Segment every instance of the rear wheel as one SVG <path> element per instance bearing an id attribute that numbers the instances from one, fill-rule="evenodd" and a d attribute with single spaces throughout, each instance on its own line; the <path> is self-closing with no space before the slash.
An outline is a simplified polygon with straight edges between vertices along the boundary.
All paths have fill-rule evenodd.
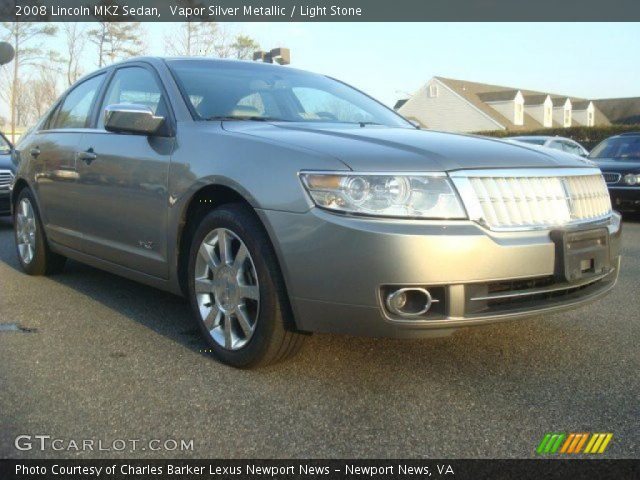
<path id="1" fill-rule="evenodd" d="M 222 362 L 237 367 L 253 367 L 266 365 L 288 358 L 299 350 L 305 337 L 285 327 L 291 323 L 287 295 L 274 251 L 261 224 L 249 208 L 240 204 L 231 204 L 212 211 L 201 222 L 192 239 L 189 262 L 189 295 L 193 312 L 212 353 Z"/>
<path id="2" fill-rule="evenodd" d="M 66 258 L 51 251 L 47 243 L 41 220 L 33 195 L 29 189 L 25 187 L 18 196 L 14 210 L 14 232 L 18 258 L 23 269 L 29 275 L 46 275 L 58 273 L 63 269 Z"/>

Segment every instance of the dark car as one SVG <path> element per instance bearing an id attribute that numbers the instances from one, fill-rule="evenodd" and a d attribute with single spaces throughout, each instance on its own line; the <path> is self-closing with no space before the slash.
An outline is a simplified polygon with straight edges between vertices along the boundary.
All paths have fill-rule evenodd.
<path id="1" fill-rule="evenodd" d="M 633 132 L 618 135 L 608 138 L 596 146 L 588 157 L 596 162 L 602 171 L 609 190 L 613 206 L 620 211 L 640 211 L 640 132 Z"/>
<path id="2" fill-rule="evenodd" d="M 12 145 L 6 137 L 0 131 L 0 216 L 10 215 L 10 187 L 14 174 L 14 167 L 11 159 Z"/>

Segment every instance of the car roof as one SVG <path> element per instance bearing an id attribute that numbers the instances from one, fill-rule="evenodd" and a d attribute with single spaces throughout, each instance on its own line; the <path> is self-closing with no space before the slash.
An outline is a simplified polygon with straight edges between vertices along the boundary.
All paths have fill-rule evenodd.
<path id="1" fill-rule="evenodd" d="M 248 68 L 280 70 L 283 66 L 281 65 L 255 61 L 231 59 L 224 59 L 209 57 L 179 57 L 143 56 L 137 56 L 113 63 L 89 72 L 81 77 L 63 93 L 63 97 L 69 91 L 77 85 L 90 78 L 101 73 L 107 72 L 114 68 L 142 62 L 158 67 L 172 62 L 183 61 L 198 63 L 207 63 L 213 65 L 241 65 Z M 312 75 L 323 75 L 291 67 L 288 64 L 286 67 L 287 71 L 297 72 Z"/>
<path id="2" fill-rule="evenodd" d="M 147 56 L 143 57 L 134 57 L 113 65 L 120 65 L 124 63 L 145 61 L 151 63 L 164 63 L 185 62 L 223 66 L 243 66 L 249 68 L 272 70 L 279 70 L 286 66 L 287 71 L 293 71 L 311 74 L 311 72 L 295 68 L 288 65 L 284 66 L 276 63 L 269 63 L 249 60 L 229 59 L 201 56 L 169 56 L 165 57 L 155 56 Z"/>
<path id="3" fill-rule="evenodd" d="M 184 62 L 203 63 L 222 66 L 225 65 L 241 65 L 247 68 L 264 69 L 277 71 L 285 67 L 281 65 L 255 61 L 232 59 L 225 59 L 209 57 L 178 57 L 142 56 L 136 56 L 110 64 L 90 72 L 86 74 L 76 81 L 72 87 L 91 77 L 100 73 L 108 71 L 113 68 L 141 62 L 148 63 L 157 67 L 163 64 L 169 64 L 173 62 Z M 308 71 L 294 68 L 287 65 L 286 70 L 290 71 L 312 75 L 322 75 Z"/>

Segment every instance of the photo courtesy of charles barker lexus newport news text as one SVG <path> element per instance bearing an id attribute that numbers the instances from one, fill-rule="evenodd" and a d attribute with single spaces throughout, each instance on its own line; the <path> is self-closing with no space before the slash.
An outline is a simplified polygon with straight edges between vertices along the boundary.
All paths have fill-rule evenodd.
<path id="1" fill-rule="evenodd" d="M 0 13 L 0 479 L 316 479 L 636 479 L 639 471 L 640 253 L 640 66 L 633 54 L 640 43 L 640 3 L 629 0 L 540 0 L 535 4 L 498 0 L 297 1 L 167 0 L 3 0 Z"/>

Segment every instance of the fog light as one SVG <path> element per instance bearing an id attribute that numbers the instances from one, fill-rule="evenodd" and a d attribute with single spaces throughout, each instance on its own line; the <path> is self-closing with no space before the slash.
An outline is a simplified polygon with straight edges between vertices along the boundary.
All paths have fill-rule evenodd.
<path id="1" fill-rule="evenodd" d="M 407 294 L 402 291 L 400 292 L 396 292 L 396 294 L 392 294 L 389 304 L 390 308 L 397 311 L 401 311 L 406 304 L 407 300 Z"/>
<path id="2" fill-rule="evenodd" d="M 421 288 L 409 287 L 411 288 L 403 288 L 393 291 L 387 295 L 385 302 L 389 311 L 395 315 L 402 317 L 415 317 L 423 315 L 431 308 L 432 302 L 432 297 L 428 290 Z"/>

